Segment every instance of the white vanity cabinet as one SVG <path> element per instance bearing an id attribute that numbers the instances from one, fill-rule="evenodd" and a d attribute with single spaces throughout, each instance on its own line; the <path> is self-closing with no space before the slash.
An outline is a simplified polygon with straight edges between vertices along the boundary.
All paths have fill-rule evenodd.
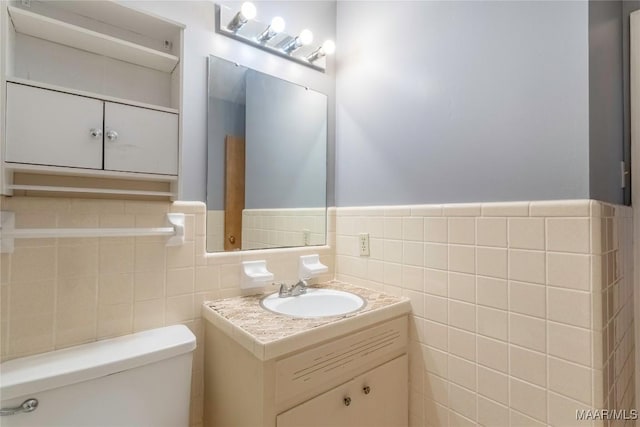
<path id="1" fill-rule="evenodd" d="M 205 340 L 205 367 L 204 426 L 209 427 L 227 426 L 300 427 L 358 427 L 406 427 L 408 423 L 408 317 L 403 315 L 339 336 L 324 335 L 324 342 L 310 343 L 300 350 L 262 360 L 226 332 L 206 321 Z M 286 339 L 295 347 L 295 336 Z"/>
<path id="2" fill-rule="evenodd" d="M 408 422 L 408 414 L 407 410 L 408 392 L 407 386 L 408 380 L 407 355 L 403 355 L 371 370 L 364 374 L 359 376 L 348 382 L 307 401 L 277 416 L 277 427 L 353 427 L 357 426 L 380 427 L 406 426 Z"/>
<path id="3" fill-rule="evenodd" d="M 172 113 L 103 101 L 97 99 L 8 82 L 7 87 L 7 117 L 6 162 L 128 172 L 176 175 L 178 168 L 178 116 Z"/>

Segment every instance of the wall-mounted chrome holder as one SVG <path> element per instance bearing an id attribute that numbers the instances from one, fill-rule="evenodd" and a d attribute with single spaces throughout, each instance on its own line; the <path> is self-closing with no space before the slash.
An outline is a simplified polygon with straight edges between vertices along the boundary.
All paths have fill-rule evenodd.
<path id="1" fill-rule="evenodd" d="M 281 49 L 296 38 L 283 32 L 276 35 L 265 43 L 258 42 L 258 38 L 262 34 L 269 24 L 254 20 L 250 20 L 235 32 L 231 31 L 227 29 L 227 24 L 233 20 L 235 12 L 228 7 L 220 4 L 216 4 L 215 23 L 217 33 L 247 44 L 257 48 L 316 70 L 321 72 L 325 72 L 326 66 L 326 58 L 322 57 L 312 63 L 305 58 L 316 50 L 317 46 L 313 45 L 303 46 L 296 50 L 293 54 L 288 54 Z"/>
<path id="2" fill-rule="evenodd" d="M 74 238 L 97 237 L 133 237 L 156 236 L 167 236 L 166 246 L 175 246 L 182 245 L 185 240 L 185 215 L 182 213 L 167 213 L 167 220 L 170 225 L 166 227 L 144 228 L 40 228 L 24 229 L 15 227 L 15 213 L 7 211 L 0 211 L 0 253 L 12 253 L 14 250 L 14 240 L 21 238 L 62 238 L 69 237 Z"/>

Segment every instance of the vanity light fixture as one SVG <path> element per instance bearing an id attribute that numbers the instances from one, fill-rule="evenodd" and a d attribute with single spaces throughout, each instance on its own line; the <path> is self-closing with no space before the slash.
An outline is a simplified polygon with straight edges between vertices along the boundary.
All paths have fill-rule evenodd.
<path id="1" fill-rule="evenodd" d="M 285 42 L 281 47 L 281 49 L 285 54 L 290 55 L 298 49 L 302 47 L 310 44 L 313 40 L 313 33 L 307 29 L 303 29 L 299 35 Z"/>
<path id="2" fill-rule="evenodd" d="M 270 24 L 256 39 L 258 42 L 263 44 L 266 43 L 273 38 L 278 34 L 284 31 L 285 27 L 285 22 L 283 18 L 277 16 L 272 19 Z"/>
<path id="3" fill-rule="evenodd" d="M 250 2 L 244 2 L 242 5 L 240 10 L 229 23 L 226 28 L 231 32 L 235 33 L 241 28 L 250 20 L 255 19 L 257 12 L 257 10 L 254 4 Z"/>
<path id="4" fill-rule="evenodd" d="M 296 35 L 285 33 L 285 21 L 282 16 L 270 17 L 271 21 L 260 21 L 255 4 L 248 1 L 241 4 L 240 10 L 216 2 L 215 6 L 216 10 L 215 29 L 217 33 L 286 59 L 290 60 L 324 73 L 326 66 L 324 57 L 332 54 L 336 47 L 333 41 L 327 41 L 317 49 L 312 44 L 314 36 L 310 29 L 305 29 Z"/>
<path id="5" fill-rule="evenodd" d="M 332 55 L 335 51 L 336 47 L 334 42 L 331 40 L 326 40 L 324 43 L 309 55 L 305 58 L 311 63 L 312 63 L 319 59 L 328 55 Z"/>

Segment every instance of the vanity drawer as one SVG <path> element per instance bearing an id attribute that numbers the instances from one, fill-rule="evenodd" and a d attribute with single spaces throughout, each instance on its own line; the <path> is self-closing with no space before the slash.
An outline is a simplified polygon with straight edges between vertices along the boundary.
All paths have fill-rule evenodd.
<path id="1" fill-rule="evenodd" d="M 290 403 L 293 399 L 299 400 L 307 396 L 313 395 L 345 382 L 381 363 L 406 352 L 408 340 L 408 319 L 406 315 L 395 319 L 310 349 L 289 357 L 279 360 L 275 363 L 276 391 L 275 401 L 278 406 L 286 402 Z"/>

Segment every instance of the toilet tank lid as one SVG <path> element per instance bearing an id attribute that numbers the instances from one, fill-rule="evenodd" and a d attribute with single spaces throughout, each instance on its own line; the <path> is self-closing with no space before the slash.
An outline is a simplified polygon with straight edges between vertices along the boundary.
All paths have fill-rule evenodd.
<path id="1" fill-rule="evenodd" d="M 163 360 L 193 351 L 196 346 L 195 336 L 185 325 L 175 325 L 90 343 L 64 349 L 8 361 L 0 364 L 0 397 L 4 400 L 39 392 L 97 378 Z"/>

